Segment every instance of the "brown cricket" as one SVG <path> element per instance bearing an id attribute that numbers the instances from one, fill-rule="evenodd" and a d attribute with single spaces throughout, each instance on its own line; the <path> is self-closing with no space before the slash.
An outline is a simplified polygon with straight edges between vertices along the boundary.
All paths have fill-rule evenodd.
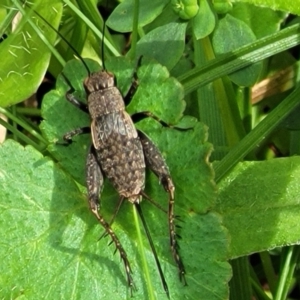
<path id="1" fill-rule="evenodd" d="M 125 267 L 128 285 L 132 290 L 134 286 L 130 265 L 125 251 L 110 225 L 103 217 L 100 210 L 100 196 L 104 182 L 104 176 L 108 178 L 120 196 L 120 202 L 126 199 L 137 207 L 141 215 L 140 203 L 143 197 L 150 199 L 144 192 L 145 182 L 145 173 L 146 165 L 158 177 L 160 182 L 169 195 L 168 216 L 170 243 L 172 254 L 178 267 L 180 279 L 186 284 L 185 277 L 185 269 L 179 254 L 174 221 L 174 185 L 170 175 L 169 169 L 161 153 L 154 143 L 142 132 L 136 129 L 131 116 L 125 110 L 124 100 L 119 90 L 115 85 L 114 75 L 105 70 L 89 74 L 83 83 L 87 96 L 87 105 L 77 100 L 73 94 L 69 92 L 65 96 L 72 104 L 89 113 L 91 120 L 91 127 L 78 128 L 64 135 L 64 140 L 68 143 L 72 143 L 72 137 L 79 134 L 91 132 L 92 142 L 86 161 L 86 180 L 89 205 L 91 210 L 112 240 L 120 254 Z M 165 291 L 169 297 L 168 287 L 163 275 L 157 256 L 155 259 L 159 269 Z M 135 71 L 133 82 L 127 95 L 132 96 L 137 87 L 137 76 Z M 152 117 L 159 120 L 148 112 L 144 112 L 136 114 Z"/>

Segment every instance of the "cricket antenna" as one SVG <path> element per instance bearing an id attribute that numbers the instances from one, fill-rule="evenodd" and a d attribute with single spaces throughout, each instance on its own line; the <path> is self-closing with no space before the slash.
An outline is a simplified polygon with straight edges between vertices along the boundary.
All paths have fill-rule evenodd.
<path id="1" fill-rule="evenodd" d="M 44 21 L 47 25 L 48 26 L 54 30 L 67 45 L 71 48 L 74 53 L 82 63 L 87 71 L 88 75 L 89 77 L 91 73 L 91 72 L 88 67 L 86 63 L 79 53 L 78 52 L 67 40 L 60 32 L 41 15 L 37 12 L 38 11 L 33 10 L 36 15 Z"/>
<path id="2" fill-rule="evenodd" d="M 101 46 L 101 57 L 103 70 L 106 70 L 105 64 L 104 53 L 104 46 L 105 34 L 105 30 L 106 20 L 103 19 L 102 37 Z M 106 3 L 105 5 L 107 8 L 108 4 L 108 0 L 106 0 Z"/>
<path id="3" fill-rule="evenodd" d="M 153 241 L 151 237 L 150 232 L 146 223 L 141 207 L 139 203 L 136 203 L 134 204 L 137 210 L 141 220 L 144 228 L 152 251 L 160 276 L 163 287 L 167 295 L 168 299 L 170 299 L 169 291 L 168 286 L 163 273 L 158 257 L 157 253 L 154 246 Z"/>

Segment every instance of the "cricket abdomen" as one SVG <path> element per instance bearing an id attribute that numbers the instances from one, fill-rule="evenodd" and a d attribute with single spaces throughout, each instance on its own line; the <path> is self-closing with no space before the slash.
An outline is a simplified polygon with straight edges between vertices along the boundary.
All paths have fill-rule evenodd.
<path id="1" fill-rule="evenodd" d="M 98 161 L 105 175 L 110 181 L 121 196 L 123 196 L 132 202 L 140 201 L 140 192 L 143 191 L 145 182 L 145 162 L 142 145 L 139 138 L 135 127 L 130 117 L 126 111 L 122 110 L 121 111 L 99 116 L 93 120 L 91 126 L 93 143 L 96 150 Z"/>

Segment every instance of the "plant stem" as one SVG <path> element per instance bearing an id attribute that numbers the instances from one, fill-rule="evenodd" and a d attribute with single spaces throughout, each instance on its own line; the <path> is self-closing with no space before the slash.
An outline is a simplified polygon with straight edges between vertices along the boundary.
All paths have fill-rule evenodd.
<path id="1" fill-rule="evenodd" d="M 143 266 L 144 274 L 145 274 L 147 287 L 149 294 L 149 299 L 154 300 L 156 299 L 153 292 L 153 287 L 151 281 L 150 274 L 148 266 L 147 261 L 144 250 L 144 248 L 141 231 L 140 229 L 138 216 L 137 209 L 135 205 L 132 205 L 133 207 L 134 220 L 135 226 L 137 233 L 138 239 L 139 253 L 140 253 Z"/>
<path id="2" fill-rule="evenodd" d="M 217 183 L 225 176 L 228 171 L 232 168 L 240 161 L 250 152 L 261 142 L 265 139 L 268 134 L 272 132 L 281 121 L 300 104 L 299 99 L 300 91 L 300 87 L 298 87 L 276 107 L 272 110 L 266 118 L 262 121 L 246 136 L 234 147 L 231 150 L 215 167 L 216 178 L 215 179 Z"/>
<path id="3" fill-rule="evenodd" d="M 246 257 L 242 257 L 232 260 L 231 263 L 233 272 L 233 276 L 230 282 L 230 300 L 247 300 L 251 299 L 252 293 L 250 281 L 250 277 L 249 266 L 248 257 L 244 256 Z"/>
<path id="4" fill-rule="evenodd" d="M 47 140 L 46 140 L 36 131 L 31 127 L 24 121 L 23 120 L 18 118 L 13 114 L 9 112 L 9 111 L 5 109 L 0 107 L 0 113 L 1 113 L 6 116 L 14 122 L 14 124 L 18 124 L 19 125 L 26 130 L 33 136 L 35 137 L 41 142 L 46 145 L 48 144 Z M 14 136 L 18 128 L 16 126 L 12 126 L 16 129 L 13 132 Z"/>
<path id="5" fill-rule="evenodd" d="M 45 146 L 41 146 L 36 143 L 29 138 L 21 132 L 15 128 L 11 125 L 0 118 L 0 125 L 4 126 L 5 127 L 9 130 L 15 135 L 22 140 L 27 144 L 31 145 L 35 148 L 40 152 L 42 152 L 45 150 Z"/>
<path id="6" fill-rule="evenodd" d="M 274 298 L 274 300 L 283 300 L 287 299 L 287 297 L 294 271 L 298 261 L 300 252 L 300 246 L 292 246 L 288 247 L 287 252 L 284 263 L 283 268 L 281 272 L 277 289 L 276 294 Z"/>
<path id="7" fill-rule="evenodd" d="M 264 252 L 259 253 L 262 263 L 262 264 L 270 290 L 273 296 L 275 294 L 277 281 L 276 275 L 274 270 L 270 256 L 270 254 L 266 251 L 262 251 Z"/>

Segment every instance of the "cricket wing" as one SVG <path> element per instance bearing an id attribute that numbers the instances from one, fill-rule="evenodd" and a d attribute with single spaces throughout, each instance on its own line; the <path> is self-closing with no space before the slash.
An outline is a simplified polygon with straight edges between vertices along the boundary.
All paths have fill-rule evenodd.
<path id="1" fill-rule="evenodd" d="M 105 115 L 99 116 L 92 121 L 91 127 L 92 139 L 95 149 L 99 150 L 104 146 L 111 143 L 113 139 L 117 138 L 118 135 L 119 138 L 126 137 L 126 139 L 133 139 L 137 138 L 137 132 L 133 122 L 129 114 L 125 111 L 120 111 Z"/>

